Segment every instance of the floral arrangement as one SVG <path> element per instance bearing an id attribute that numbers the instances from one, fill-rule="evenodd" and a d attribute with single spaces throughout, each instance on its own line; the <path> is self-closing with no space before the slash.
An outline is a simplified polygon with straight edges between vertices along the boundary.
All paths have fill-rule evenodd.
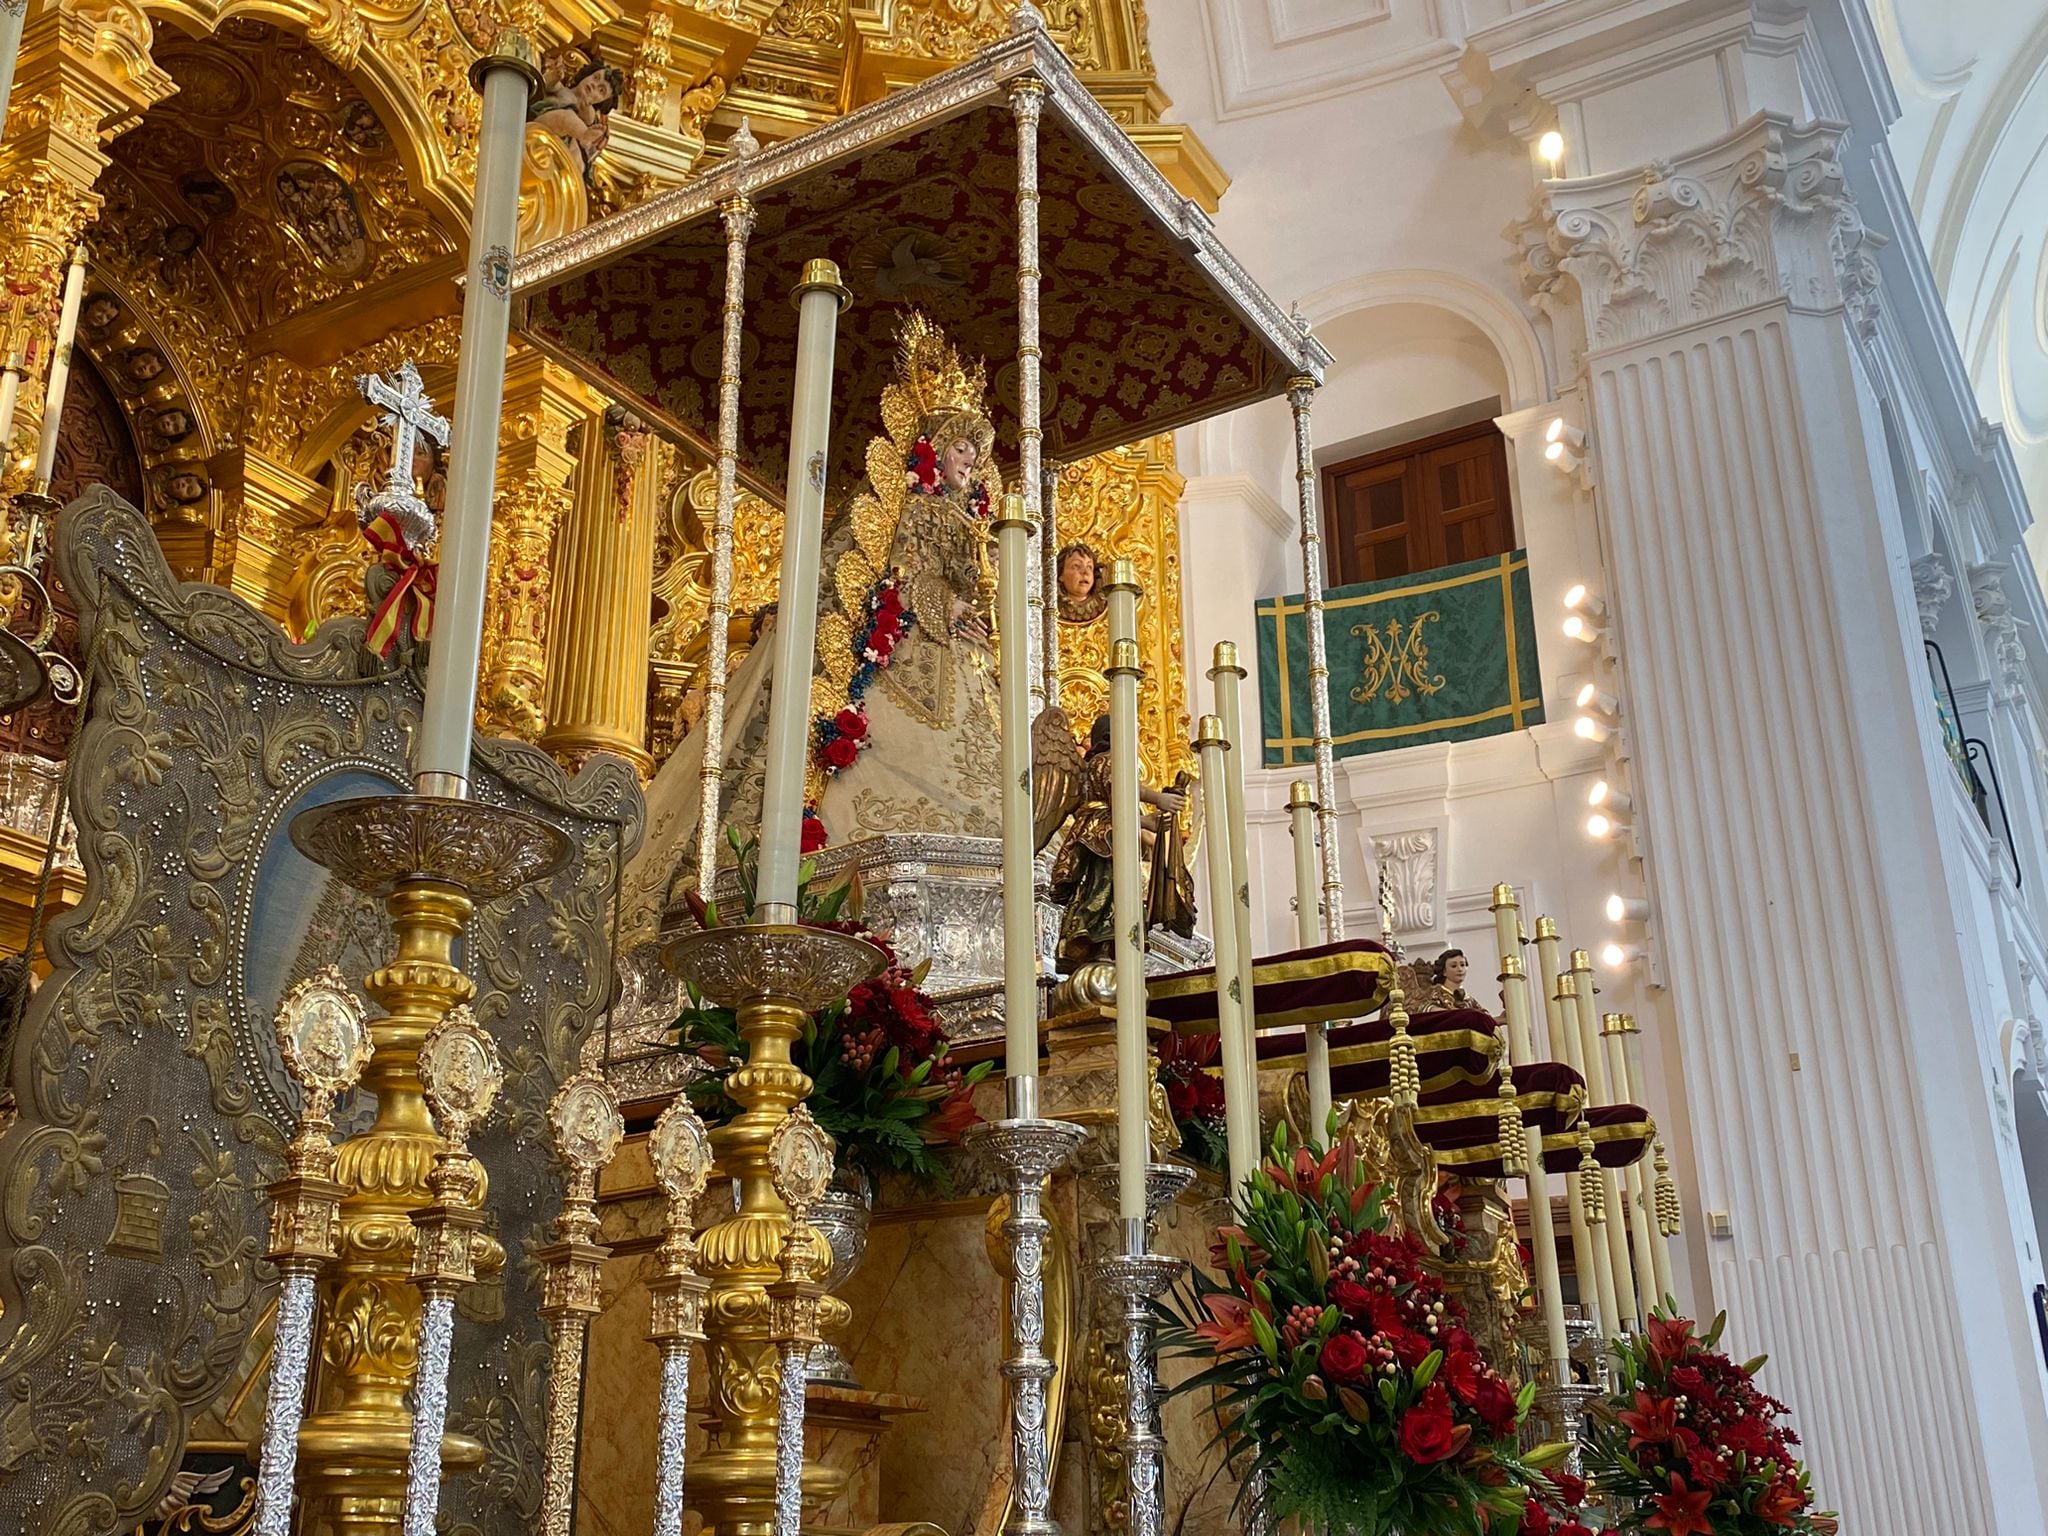
<path id="1" fill-rule="evenodd" d="M 817 889 L 815 866 L 807 861 L 800 874 L 799 922 L 859 936 L 882 950 L 888 962 L 881 975 L 854 988 L 848 999 L 813 1014 L 792 1051 L 797 1065 L 813 1080 L 807 1107 L 838 1144 L 840 1161 L 873 1175 L 887 1168 L 909 1173 L 943 1188 L 947 1183 L 939 1152 L 979 1119 L 971 1091 L 994 1067 L 989 1061 L 964 1070 L 949 1062 L 950 1044 L 929 996 L 919 987 L 927 967 L 905 968 L 886 941 L 861 921 L 862 889 L 854 869 L 824 890 Z M 678 1048 L 695 1055 L 703 1071 L 688 1087 L 693 1104 L 715 1125 L 739 1112 L 725 1088 L 727 1076 L 746 1061 L 747 1050 L 733 1011 L 706 1003 L 694 993 L 675 1025 Z M 751 915 L 756 846 L 727 831 L 739 860 L 742 903 Z M 690 893 L 685 898 L 702 926 L 718 925 L 716 907 Z"/>
<path id="2" fill-rule="evenodd" d="M 1808 1473 L 1793 1452 L 1798 1437 L 1777 1419 L 1788 1410 L 1753 1384 L 1764 1357 L 1739 1365 L 1715 1350 L 1725 1323 L 1725 1313 L 1700 1337 L 1691 1321 L 1659 1308 L 1641 1339 L 1615 1341 L 1616 1383 L 1615 1396 L 1592 1411 L 1585 1462 L 1595 1488 L 1624 1511 L 1611 1527 L 1634 1536 L 1784 1536 L 1814 1536 L 1834 1530 L 1834 1517 L 1814 1512 Z"/>
<path id="3" fill-rule="evenodd" d="M 827 845 L 828 833 L 817 813 L 816 800 L 824 782 L 851 766 L 869 742 L 869 722 L 864 699 L 877 674 L 888 666 L 901 639 L 916 622 L 914 614 L 906 608 L 899 575 L 892 571 L 877 579 L 866 598 L 866 621 L 852 642 L 858 661 L 848 689 L 848 703 L 833 714 L 816 716 L 813 722 L 813 784 L 818 786 L 804 812 L 801 850 L 808 855 Z"/>
<path id="4" fill-rule="evenodd" d="M 1224 1110 L 1224 1089 L 1217 1068 L 1220 1043 L 1218 1035 L 1182 1035 L 1176 1031 L 1166 1035 L 1160 1043 L 1158 1079 L 1164 1089 L 1171 1114 L 1182 1139 L 1182 1152 L 1197 1164 L 1219 1170 L 1227 1165 L 1227 1139 Z"/>
<path id="5" fill-rule="evenodd" d="M 1412 1235 L 1390 1231 L 1383 1190 L 1367 1181 L 1349 1140 L 1328 1152 L 1288 1147 L 1283 1125 L 1266 1164 L 1246 1183 L 1241 1225 L 1221 1228 L 1211 1257 L 1224 1282 L 1196 1274 L 1170 1305 L 1161 1343 L 1175 1355 L 1205 1364 L 1172 1392 L 1215 1392 L 1224 1441 L 1267 1481 L 1276 1517 L 1298 1519 L 1304 1530 L 1346 1536 L 1476 1536 L 1513 1531 L 1529 1507 L 1564 1491 L 1536 1470 L 1563 1458 L 1562 1445 L 1516 1456 L 1516 1433 L 1534 1395 L 1533 1384 L 1517 1392 L 1482 1359 L 1459 1304 L 1424 1267 L 1422 1246 Z"/>

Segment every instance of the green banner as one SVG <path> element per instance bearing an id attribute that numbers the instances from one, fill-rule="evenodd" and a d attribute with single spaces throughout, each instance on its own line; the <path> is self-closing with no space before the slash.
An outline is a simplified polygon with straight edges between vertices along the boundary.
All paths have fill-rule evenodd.
<path id="1" fill-rule="evenodd" d="M 1525 550 L 1516 552 L 1394 579 L 1333 589 L 1325 594 L 1324 613 L 1333 749 L 1341 757 L 1411 745 L 1476 738 L 1520 729 L 1544 720 Z M 1261 601 L 1257 627 L 1266 767 L 1295 767 L 1313 762 L 1307 614 L 1301 595 Z"/>

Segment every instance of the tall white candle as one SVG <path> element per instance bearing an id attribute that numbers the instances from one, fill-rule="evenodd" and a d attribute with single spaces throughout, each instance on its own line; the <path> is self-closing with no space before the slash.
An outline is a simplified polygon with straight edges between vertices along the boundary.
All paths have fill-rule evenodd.
<path id="1" fill-rule="evenodd" d="M 1580 1046 L 1591 1105 L 1608 1105 L 1619 1101 L 1610 1084 L 1605 1051 L 1600 1038 L 1595 999 L 1595 987 L 1590 952 L 1574 948 L 1571 955 Z M 1608 1266 L 1614 1278 L 1617 1327 L 1634 1331 L 1639 1319 L 1618 1176 L 1613 1169 L 1603 1167 L 1601 1174 L 1607 1218 L 1601 1236 L 1607 1248 Z"/>
<path id="2" fill-rule="evenodd" d="M 1034 814 L 1030 784 L 1031 746 L 1030 660 L 1027 603 L 1032 523 L 1025 517 L 1023 496 L 1013 493 L 1004 498 L 1003 516 L 995 524 L 998 564 L 999 705 L 1001 720 L 1002 784 L 1004 988 L 1006 1076 L 1018 1080 L 1035 1077 L 1038 1064 Z"/>
<path id="3" fill-rule="evenodd" d="M 1302 949 L 1315 946 L 1320 936 L 1317 881 L 1319 876 L 1315 820 L 1317 809 L 1309 782 L 1294 781 L 1289 788 L 1289 810 L 1293 844 L 1296 903 L 1296 941 Z M 1327 1025 L 1313 1021 L 1304 1030 L 1304 1061 L 1309 1107 L 1309 1135 L 1318 1141 L 1326 1137 L 1333 1103 Z"/>
<path id="4" fill-rule="evenodd" d="M 1656 1163 L 1643 1168 L 1644 1206 L 1655 1276 L 1655 1291 L 1659 1303 L 1676 1295 L 1669 1251 L 1669 1241 L 1659 1218 L 1655 1203 L 1655 1169 L 1663 1163 L 1664 1147 L 1661 1138 L 1654 1143 Z M 1647 1093 L 1647 1082 L 1641 1054 L 1641 1033 L 1636 1019 L 1630 1014 L 1623 1014 L 1624 1028 L 1622 1039 L 1623 1050 L 1633 1091 L 1638 1094 Z"/>
<path id="5" fill-rule="evenodd" d="M 1619 1330 L 1616 1281 L 1602 1232 L 1596 1231 L 1588 1218 L 1576 1178 L 1567 1182 L 1572 1196 L 1568 1201 L 1575 1266 L 1582 1299 L 1595 1306 L 1603 1336 L 1612 1336 Z M 1559 1027 L 1552 1038 L 1553 1048 L 1559 1050 L 1563 1060 L 1584 1078 L 1585 1072 L 1578 1046 L 1575 1020 L 1577 979 L 1568 972 L 1556 977 L 1553 998 L 1557 1006 L 1553 1018 Z"/>
<path id="6" fill-rule="evenodd" d="M 1233 1204 L 1241 1204 L 1244 1182 L 1258 1166 L 1260 1122 L 1255 1080 L 1250 1079 L 1245 1039 L 1247 1027 L 1241 1001 L 1229 981 L 1237 973 L 1236 926 L 1229 918 L 1227 898 L 1231 876 L 1228 837 L 1216 835 L 1227 749 L 1221 721 L 1212 715 L 1200 718 L 1196 742 L 1210 831 L 1204 840 L 1209 880 L 1220 1063 L 1223 1071 L 1229 1185 Z"/>
<path id="7" fill-rule="evenodd" d="M 1250 751 L 1243 739 L 1239 685 L 1245 676 L 1234 642 L 1222 641 L 1215 644 L 1209 678 L 1212 685 L 1215 713 L 1220 720 L 1229 749 L 1224 756 L 1224 830 L 1229 840 L 1231 880 L 1228 907 L 1236 932 L 1236 980 L 1246 1022 L 1243 1045 L 1250 1082 L 1257 1083 L 1256 1051 L 1258 1016 L 1254 988 L 1256 949 L 1253 942 L 1250 904 L 1244 776 Z M 1224 919 L 1220 911 L 1214 920 L 1219 923 Z M 1212 901 L 1220 900 L 1212 890 Z"/>
<path id="8" fill-rule="evenodd" d="M 482 95 L 477 171 L 450 444 L 450 461 L 441 534 L 434 623 L 421 729 L 413 765 L 416 791 L 427 794 L 466 796 L 489 561 L 499 432 L 511 311 L 511 263 L 517 240 L 518 196 L 528 102 L 538 81 L 527 42 L 508 28 L 472 70 Z"/>
<path id="9" fill-rule="evenodd" d="M 1657 1306 L 1655 1264 L 1650 1231 L 1654 1216 L 1646 1175 L 1648 1147 L 1643 1155 L 1627 1166 L 1624 1175 L 1627 1192 L 1626 1218 L 1634 1264 L 1637 1301 L 1641 1317 L 1647 1319 Z M 1602 1014 L 1601 1037 L 1609 1074 L 1617 1102 L 1641 1105 L 1629 1073 L 1624 1042 L 1627 1025 L 1625 1015 L 1618 1013 Z"/>
<path id="10" fill-rule="evenodd" d="M 74 251 L 66 276 L 58 328 L 48 369 L 39 444 L 34 471 L 34 483 L 39 489 L 47 487 L 54 471 L 54 461 L 61 429 L 61 419 L 71 365 L 73 346 L 80 313 L 88 261 L 87 249 L 82 242 Z"/>
<path id="11" fill-rule="evenodd" d="M 791 922 L 796 919 L 802 814 L 811 730 L 811 693 L 817 622 L 816 613 L 829 448 L 831 391 L 838 314 L 851 299 L 834 262 L 815 258 L 807 263 L 795 291 L 799 311 L 795 387 L 792 406 L 785 517 L 764 779 L 756 915 L 761 922 Z"/>
<path id="12" fill-rule="evenodd" d="M 1540 1132 L 1531 1126 L 1529 1137 L 1530 1164 L 1526 1181 L 1526 1199 L 1537 1295 L 1545 1326 L 1546 1357 L 1556 1383 L 1568 1381 L 1569 1343 L 1566 1328 L 1547 1171 Z M 1494 887 L 1492 910 L 1495 918 L 1504 1009 L 1509 1035 L 1510 1067 L 1533 1061 L 1531 1010 L 1521 954 L 1519 905 L 1512 887 L 1504 884 Z"/>
<path id="13" fill-rule="evenodd" d="M 1118 1192 L 1120 1220 L 1142 1224 L 1146 1208 L 1151 1060 L 1147 1035 L 1144 959 L 1145 885 L 1140 832 L 1141 803 L 1138 728 L 1139 652 L 1134 638 L 1113 636 L 1110 666 L 1106 670 L 1110 692 L 1112 790 L 1112 892 L 1115 935 Z"/>

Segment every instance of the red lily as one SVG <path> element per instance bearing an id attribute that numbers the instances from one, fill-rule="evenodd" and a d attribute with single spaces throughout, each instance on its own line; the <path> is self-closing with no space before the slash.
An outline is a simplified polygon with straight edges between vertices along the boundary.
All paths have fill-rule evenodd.
<path id="1" fill-rule="evenodd" d="M 1624 1411 L 1617 1415 L 1618 1419 L 1630 1432 L 1629 1448 L 1633 1450 L 1645 1444 L 1659 1444 L 1675 1439 L 1677 1432 L 1675 1404 L 1669 1399 L 1654 1398 L 1647 1392 L 1638 1389 L 1635 1395 L 1634 1412 Z"/>
<path id="2" fill-rule="evenodd" d="M 1250 1325 L 1251 1307 L 1242 1297 L 1221 1293 L 1210 1293 L 1202 1297 L 1202 1303 L 1211 1320 L 1196 1325 L 1194 1332 L 1199 1336 L 1209 1340 L 1217 1353 L 1255 1348 L 1256 1342 Z"/>
<path id="3" fill-rule="evenodd" d="M 1712 1495 L 1708 1490 L 1691 1491 L 1675 1472 L 1669 1476 L 1671 1492 L 1652 1496 L 1651 1502 L 1657 1510 L 1645 1522 L 1646 1528 L 1666 1531 L 1668 1536 L 1713 1536 L 1713 1526 L 1706 1514 Z"/>

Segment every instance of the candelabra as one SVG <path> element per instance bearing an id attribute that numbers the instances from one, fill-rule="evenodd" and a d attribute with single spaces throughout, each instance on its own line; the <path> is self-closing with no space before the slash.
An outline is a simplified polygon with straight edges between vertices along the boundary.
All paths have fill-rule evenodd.
<path id="1" fill-rule="evenodd" d="M 610 1250 L 597 1244 L 596 1180 L 624 1138 L 624 1119 L 613 1091 L 600 1074 L 585 1069 L 562 1083 L 546 1113 L 557 1157 L 570 1175 L 562 1209 L 554 1226 L 555 1241 L 535 1254 L 546 1267 L 540 1311 L 550 1330 L 550 1353 L 540 1525 L 541 1536 L 569 1536 L 573 1526 L 577 1437 L 584 1372 L 584 1351 L 590 1322 L 599 1312 L 602 1265 Z"/>
<path id="2" fill-rule="evenodd" d="M 494 1044 L 465 1004 L 449 1011 L 422 1042 L 418 1070 L 425 1096 L 444 1138 L 427 1181 L 434 1201 L 411 1214 L 416 1233 L 411 1275 L 423 1298 L 402 1536 L 433 1536 L 442 1474 L 442 1439 L 446 1422 L 448 1372 L 454 1329 L 454 1297 L 476 1278 L 476 1248 L 485 1216 L 479 1207 L 483 1172 L 467 1152 L 468 1132 L 486 1116 L 503 1082 L 503 1069 Z"/>
<path id="3" fill-rule="evenodd" d="M 726 1090 L 741 1112 L 709 1135 L 722 1170 L 739 1183 L 736 1212 L 701 1234 L 698 1262 L 710 1285 L 705 1305 L 711 1410 L 719 1425 L 717 1445 L 690 1468 L 692 1502 L 721 1536 L 757 1536 L 774 1523 L 781 1348 L 774 1335 L 770 1286 L 779 1279 L 790 1216 L 774 1185 L 770 1147 L 776 1132 L 809 1091 L 810 1080 L 792 1061 L 791 1050 L 812 1012 L 846 997 L 854 986 L 881 970 L 884 956 L 871 943 L 834 931 L 789 924 L 752 924 L 699 930 L 676 937 L 665 946 L 664 961 L 710 1002 L 733 1009 L 748 1059 L 726 1079 Z M 843 1487 L 845 1473 L 820 1466 L 804 1468 L 804 1492 L 825 1501 Z M 819 1326 L 829 1328 L 850 1316 L 843 1301 L 820 1297 Z"/>
<path id="4" fill-rule="evenodd" d="M 416 1368 L 421 1296 L 410 1279 L 415 1236 L 411 1213 L 437 1199 L 427 1180 L 442 1145 L 429 1118 L 419 1075 L 419 1052 L 429 1031 L 476 990 L 453 962 L 453 947 L 477 901 L 503 897 L 557 870 L 570 854 L 570 841 L 560 830 L 523 813 L 467 799 L 399 794 L 336 800 L 300 812 L 289 827 L 299 851 L 355 889 L 383 899 L 395 934 L 394 959 L 365 978 L 364 990 L 385 1012 L 368 1020 L 372 1054 L 361 1082 L 377 1099 L 376 1121 L 339 1147 L 333 1176 L 343 1188 L 336 1259 L 321 1275 L 325 1302 L 322 1403 L 299 1433 L 307 1498 L 335 1536 L 387 1536 L 402 1520 L 410 1462 L 411 1414 L 404 1400 Z M 466 1437 L 449 1437 L 441 1449 L 446 1465 L 478 1465 L 483 1447 Z M 479 1235 L 473 1256 L 480 1274 L 503 1264 L 496 1241 Z"/>
<path id="5" fill-rule="evenodd" d="M 832 1141 L 801 1104 L 778 1126 L 769 1148 L 773 1187 L 789 1212 L 789 1221 L 780 1259 L 781 1277 L 769 1287 L 771 1332 L 779 1351 L 780 1374 L 777 1422 L 774 1536 L 801 1536 L 805 1403 L 809 1351 L 819 1340 L 818 1317 L 830 1252 L 820 1256 L 821 1241 L 807 1219 L 829 1186 L 833 1172 Z"/>
<path id="6" fill-rule="evenodd" d="M 1124 1251 L 1098 1262 L 1092 1269 L 1096 1283 L 1122 1303 L 1126 1388 L 1124 1445 L 1129 1503 L 1129 1536 L 1161 1536 L 1163 1525 L 1163 1437 L 1158 1417 L 1153 1316 L 1153 1300 L 1167 1291 L 1185 1270 L 1185 1260 L 1150 1251 L 1151 1231 L 1158 1214 L 1191 1184 L 1195 1171 L 1186 1165 L 1152 1163 L 1147 1166 L 1145 1217 L 1142 1222 L 1125 1222 L 1122 1235 Z"/>
<path id="7" fill-rule="evenodd" d="M 294 985 L 282 998 L 274 1023 L 282 1060 L 303 1094 L 300 1124 L 286 1151 L 287 1174 L 267 1189 L 271 1204 L 268 1254 L 282 1276 L 262 1434 L 253 1529 L 255 1536 L 285 1536 L 289 1528 L 298 1436 L 311 1360 L 316 1279 L 321 1268 L 335 1257 L 342 1186 L 333 1179 L 337 1151 L 330 1139 L 332 1104 L 355 1084 L 371 1054 L 363 1008 L 336 967 L 329 966 Z"/>
<path id="8" fill-rule="evenodd" d="M 1043 1268 L 1045 1241 L 1050 1226 L 1042 1213 L 1043 1182 L 1071 1159 L 1088 1135 L 1083 1126 L 1038 1117 L 1037 1075 L 1013 1075 L 1006 1080 L 1006 1118 L 971 1128 L 963 1138 L 1001 1169 L 1010 1209 L 1002 1228 L 1009 1247 L 1011 1280 L 1009 1353 L 1000 1370 L 1011 1386 L 1012 1505 L 1006 1536 L 1059 1536 L 1059 1527 L 1049 1516 L 1051 1451 L 1047 1439 L 1047 1397 L 1054 1366 L 1043 1350 L 1045 1328 Z"/>
<path id="9" fill-rule="evenodd" d="M 679 1096 L 660 1114 L 649 1140 L 650 1162 L 666 1197 L 663 1243 L 659 1251 L 659 1275 L 650 1283 L 652 1322 L 650 1338 L 660 1351 L 655 1536 L 682 1536 L 690 1351 L 692 1345 L 704 1341 L 703 1314 L 709 1282 L 696 1272 L 697 1245 L 691 1230 L 693 1207 L 706 1186 L 712 1162 L 709 1132 L 685 1098 Z"/>

